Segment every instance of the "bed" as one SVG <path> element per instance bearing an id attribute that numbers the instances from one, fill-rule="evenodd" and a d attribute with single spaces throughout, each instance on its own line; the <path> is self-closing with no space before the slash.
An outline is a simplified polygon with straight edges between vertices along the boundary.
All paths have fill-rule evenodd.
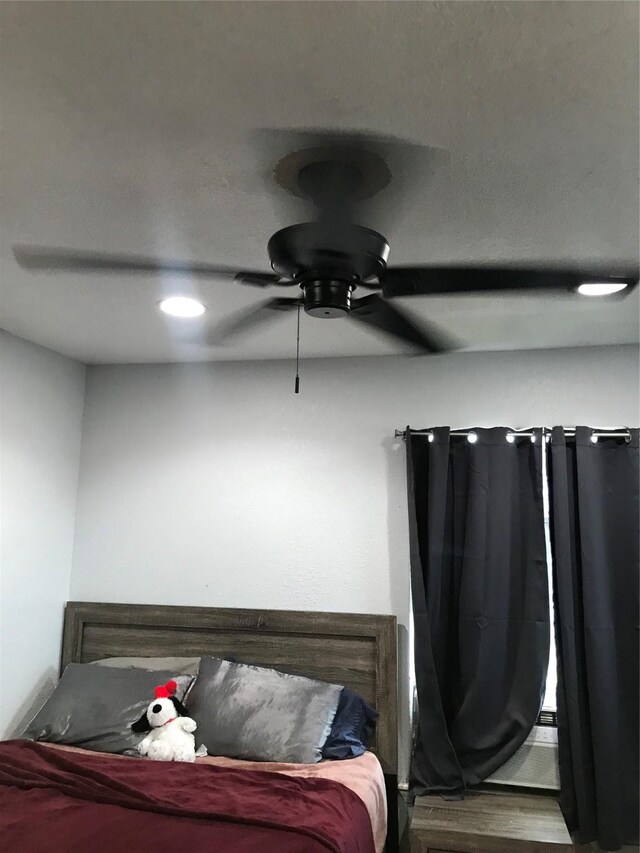
<path id="1" fill-rule="evenodd" d="M 396 619 L 392 616 L 71 602 L 66 605 L 61 666 L 113 657 L 233 656 L 289 673 L 349 686 L 378 709 L 379 719 L 370 753 L 344 761 L 322 761 L 315 765 L 260 763 L 212 756 L 198 759 L 195 765 L 169 764 L 27 741 L 0 743 L 0 819 L 5 847 L 31 853 L 47 850 L 112 850 L 116 844 L 133 853 L 156 850 L 161 843 L 178 850 L 232 850 L 238 853 L 321 853 L 379 853 L 396 850 L 397 727 Z"/>

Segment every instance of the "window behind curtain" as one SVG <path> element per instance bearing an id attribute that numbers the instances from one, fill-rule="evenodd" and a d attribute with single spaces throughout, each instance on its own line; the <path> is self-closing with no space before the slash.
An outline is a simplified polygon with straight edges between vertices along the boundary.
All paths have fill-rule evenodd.
<path id="1" fill-rule="evenodd" d="M 543 486 L 544 523 L 549 589 L 550 624 L 550 640 L 549 661 L 544 698 L 542 707 L 543 711 L 556 711 L 557 707 L 556 689 L 557 685 L 557 664 L 554 625 L 554 605 L 553 598 L 552 563 L 550 524 L 550 502 L 548 472 L 548 456 L 549 446 L 546 435 L 542 464 Z"/>

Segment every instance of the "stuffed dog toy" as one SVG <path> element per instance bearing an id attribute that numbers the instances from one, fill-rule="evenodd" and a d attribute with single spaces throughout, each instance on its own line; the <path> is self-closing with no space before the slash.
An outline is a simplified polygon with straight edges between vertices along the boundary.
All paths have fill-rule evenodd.
<path id="1" fill-rule="evenodd" d="M 148 707 L 140 719 L 131 726 L 132 731 L 136 733 L 149 732 L 137 747 L 142 756 L 147 756 L 150 760 L 195 762 L 195 741 L 193 733 L 196 728 L 196 722 L 188 716 L 188 712 L 175 696 L 177 685 L 175 681 L 171 680 L 165 684 L 155 688 L 155 699 Z"/>

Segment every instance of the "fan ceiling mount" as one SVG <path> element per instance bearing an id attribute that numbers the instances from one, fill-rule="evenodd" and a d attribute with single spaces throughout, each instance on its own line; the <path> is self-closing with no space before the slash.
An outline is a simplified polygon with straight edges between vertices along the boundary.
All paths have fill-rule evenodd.
<path id="1" fill-rule="evenodd" d="M 382 156 L 357 145 L 334 145 L 306 148 L 289 153 L 279 160 L 275 167 L 273 174 L 276 181 L 283 189 L 295 196 L 312 201 L 321 208 L 337 199 L 356 202 L 372 198 L 389 184 L 392 177 L 390 168 Z"/>
<path id="2" fill-rule="evenodd" d="M 323 319 L 348 317 L 409 344 L 423 352 L 439 352 L 456 348 L 453 340 L 428 322 L 418 321 L 392 304 L 394 296 L 436 296 L 444 294 L 485 294 L 520 291 L 544 292 L 576 290 L 581 283 L 623 284 L 627 293 L 638 281 L 638 269 L 604 274 L 596 270 L 581 270 L 543 266 L 435 266 L 388 267 L 389 244 L 383 235 L 355 223 L 365 204 L 384 189 L 393 178 L 385 156 L 385 145 L 406 179 L 415 161 L 416 147 L 359 135 L 315 133 L 306 145 L 279 159 L 273 173 L 277 183 L 289 193 L 309 201 L 317 208 L 316 220 L 279 229 L 267 243 L 272 272 L 242 271 L 209 264 L 26 246 L 13 247 L 15 256 L 21 267 L 32 271 L 127 274 L 173 274 L 177 276 L 231 279 L 237 284 L 265 288 L 271 286 L 300 288 L 301 296 L 271 298 L 232 321 L 207 331 L 206 343 L 216 345 L 301 305 L 309 315 Z M 361 298 L 353 297 L 358 287 L 375 292 Z"/>

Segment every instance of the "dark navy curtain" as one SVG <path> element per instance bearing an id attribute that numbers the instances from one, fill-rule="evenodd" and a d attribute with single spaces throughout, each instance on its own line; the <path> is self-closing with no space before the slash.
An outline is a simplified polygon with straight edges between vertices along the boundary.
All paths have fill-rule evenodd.
<path id="1" fill-rule="evenodd" d="M 418 724 L 411 771 L 413 793 L 440 792 L 458 793 L 484 780 L 514 754 L 530 732 L 541 707 L 548 662 L 550 627 L 543 503 L 541 430 L 535 430 L 534 441 L 524 436 L 508 442 L 508 428 L 476 429 L 477 442 L 451 435 L 448 427 L 432 429 L 432 438 L 406 431 L 411 555 L 411 583 L 414 615 L 415 667 L 418 702 Z"/>
<path id="2" fill-rule="evenodd" d="M 595 444 L 591 428 L 578 427 L 574 438 L 567 437 L 560 426 L 552 431 L 550 478 L 552 543 L 558 665 L 558 728 L 561 783 L 561 805 L 569 828 L 582 844 L 596 840 L 604 850 L 617 850 L 624 844 L 638 844 L 639 784 L 639 671 L 638 648 L 639 588 L 639 466 L 638 429 L 630 430 L 630 439 L 600 436 Z"/>

